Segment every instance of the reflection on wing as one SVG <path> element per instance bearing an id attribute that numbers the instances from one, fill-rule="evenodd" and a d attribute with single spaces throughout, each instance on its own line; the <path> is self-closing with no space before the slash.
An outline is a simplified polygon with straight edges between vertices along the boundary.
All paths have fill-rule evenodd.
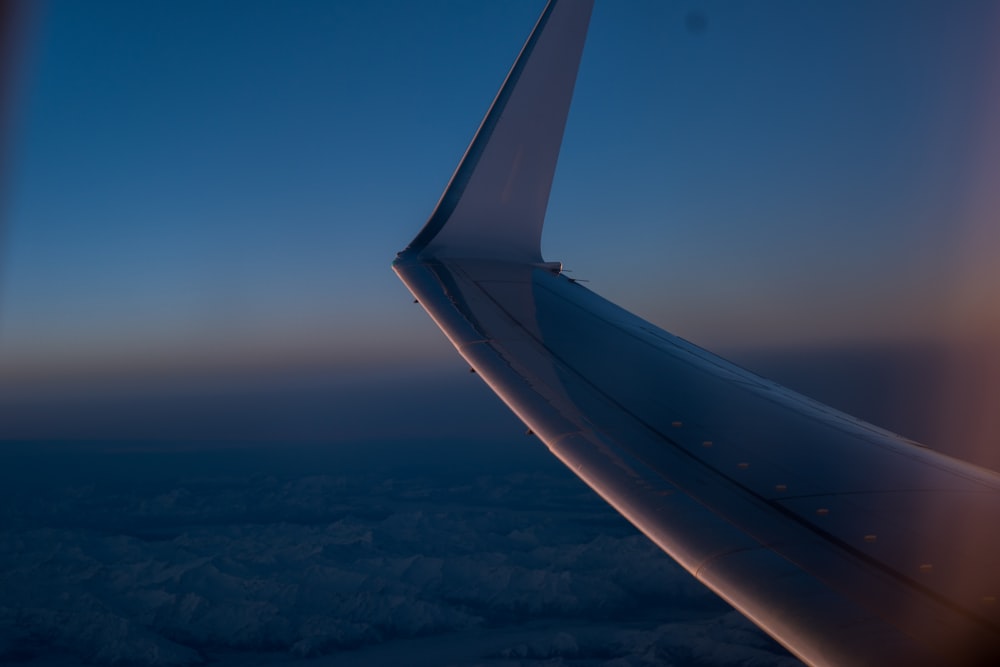
<path id="1" fill-rule="evenodd" d="M 396 272 L 472 367 L 557 457 L 683 566 L 808 663 L 816 665 L 1000 664 L 1000 533 L 1000 476 L 936 453 L 780 387 L 637 318 L 561 275 L 558 264 L 543 264 L 539 250 L 541 224 L 592 3 L 551 0 L 429 222 L 393 265 Z"/>

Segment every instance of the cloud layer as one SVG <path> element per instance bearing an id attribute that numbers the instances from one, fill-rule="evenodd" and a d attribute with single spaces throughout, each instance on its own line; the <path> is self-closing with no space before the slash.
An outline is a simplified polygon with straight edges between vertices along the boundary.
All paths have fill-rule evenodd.
<path id="1" fill-rule="evenodd" d="M 45 473 L 38 456 L 11 457 L 0 518 L 0 661 L 63 664 L 133 665 L 264 664 L 590 665 L 795 665 L 793 659 L 679 568 L 557 464 L 523 444 L 500 465 L 491 465 L 491 455 L 463 446 L 437 445 L 415 462 L 393 465 L 392 448 L 381 448 L 374 456 L 231 451 L 206 453 L 117 452 L 79 455 L 78 464 Z"/>

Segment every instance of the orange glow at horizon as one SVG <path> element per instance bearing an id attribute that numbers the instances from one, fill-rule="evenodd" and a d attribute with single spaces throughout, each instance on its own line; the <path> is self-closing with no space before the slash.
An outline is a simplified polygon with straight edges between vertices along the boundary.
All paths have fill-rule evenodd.
<path id="1" fill-rule="evenodd" d="M 972 168 L 968 171 L 967 198 L 955 221 L 955 242 L 952 248 L 953 275 L 945 290 L 948 296 L 943 319 L 946 348 L 937 385 L 937 439 L 951 454 L 996 465 L 1000 460 L 1000 121 L 1000 43 L 994 43 L 989 59 L 995 65 L 987 70 L 988 80 L 982 82 L 982 105 L 977 112 L 977 121 L 970 134 L 976 144 L 969 149 Z M 996 24 L 1000 26 L 999 9 L 995 14 Z"/>

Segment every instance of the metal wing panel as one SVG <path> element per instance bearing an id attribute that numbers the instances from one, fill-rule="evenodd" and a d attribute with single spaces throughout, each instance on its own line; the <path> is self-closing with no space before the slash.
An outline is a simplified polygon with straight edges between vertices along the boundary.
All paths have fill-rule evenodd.
<path id="1" fill-rule="evenodd" d="M 974 525 L 1000 516 L 997 476 L 922 448 L 779 387 L 636 318 L 562 276 L 529 265 L 494 262 L 400 260 L 395 270 L 472 366 L 561 460 L 685 567 L 810 664 L 929 664 L 982 662 L 996 655 L 999 629 L 994 601 L 1000 580 L 991 563 L 1000 562 L 997 536 L 976 533 L 956 517 L 973 517 Z"/>

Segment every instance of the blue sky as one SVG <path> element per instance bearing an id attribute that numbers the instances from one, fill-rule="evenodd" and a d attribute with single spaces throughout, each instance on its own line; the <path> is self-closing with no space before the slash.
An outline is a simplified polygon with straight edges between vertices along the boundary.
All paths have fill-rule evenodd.
<path id="1" fill-rule="evenodd" d="M 630 584 L 615 598 L 589 582 L 643 579 L 641 589 L 672 609 L 700 609 L 689 579 L 654 571 L 670 561 L 623 524 L 550 457 L 463 363 L 388 267 L 431 211 L 545 2 L 268 0 L 53 0 L 35 4 L 37 33 L 29 40 L 15 129 L 6 144 L 0 206 L 0 446 L 12 543 L 29 545 L 2 555 L 34 611 L 6 649 L 47 643 L 91 660 L 95 643 L 172 658 L 144 648 L 195 629 L 194 650 L 216 650 L 254 630 L 241 650 L 292 646 L 312 625 L 313 565 L 345 573 L 318 583 L 355 587 L 354 576 L 430 548 L 493 557 L 487 576 L 454 585 L 520 610 L 545 586 L 495 595 L 498 553 L 511 581 L 549 581 L 534 572 L 574 568 L 584 590 L 555 598 L 559 629 L 580 605 L 601 611 L 636 607 Z M 991 2 L 597 1 L 549 209 L 543 249 L 596 291 L 664 327 L 867 419 L 1000 470 L 1000 261 L 1000 124 L 1000 4 Z M 671 623 L 645 635 L 568 628 L 583 642 L 637 656 L 689 655 L 734 664 L 771 647 L 724 617 L 721 623 Z M 324 545 L 331 528 L 301 528 L 292 520 L 336 504 L 379 509 L 335 550 Z M 90 619 L 96 599 L 104 612 L 156 619 L 155 633 L 107 643 L 92 625 L 46 618 Z M 214 625 L 167 606 L 168 592 L 216 598 L 232 622 Z M 202 555 L 223 565 L 189 587 L 163 588 L 160 562 L 202 568 Z M 299 628 L 277 645 L 262 611 L 280 598 Z M 153 530 L 189 525 L 195 539 L 136 541 L 132 524 Z M 349 611 L 378 624 L 369 604 L 331 611 L 325 596 L 320 603 L 333 625 Z M 315 458 L 346 454 L 365 459 L 358 475 Z M 234 572 L 260 596 L 224 599 Z M 563 563 L 538 535 L 564 542 L 573 558 Z M 62 575 L 44 569 L 54 547 L 66 553 Z M 288 607 L 286 580 L 300 583 L 303 596 Z M 398 486 L 371 461 L 403 470 Z M 503 513 L 496 511 L 511 491 L 526 494 Z M 439 568 L 462 574 L 461 554 Z M 438 588 L 407 588 L 422 601 Z M 96 562 L 111 578 L 91 577 Z"/>
<path id="2" fill-rule="evenodd" d="M 321 367 L 367 372 L 416 363 L 452 370 L 460 362 L 388 268 L 394 254 L 419 231 L 544 3 L 438 2 L 50 2 L 40 14 L 11 159 L 0 283 L 0 367 L 10 379 L 82 380 L 124 370 L 136 376 Z M 708 348 L 910 343 L 975 337 L 998 340 L 997 191 L 989 177 L 1000 169 L 998 50 L 999 8 L 990 3 L 618 2 L 597 1 L 552 196 L 543 248 L 595 291 Z"/>

